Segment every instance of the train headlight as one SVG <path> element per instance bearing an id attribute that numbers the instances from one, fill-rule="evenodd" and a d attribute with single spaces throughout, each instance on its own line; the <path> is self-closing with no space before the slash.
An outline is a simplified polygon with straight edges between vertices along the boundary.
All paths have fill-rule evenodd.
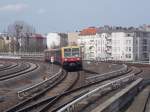
<path id="1" fill-rule="evenodd" d="M 65 61 L 67 61 L 66 57 L 64 60 Z"/>
<path id="2" fill-rule="evenodd" d="M 81 58 L 77 58 L 78 62 L 80 59 Z"/>

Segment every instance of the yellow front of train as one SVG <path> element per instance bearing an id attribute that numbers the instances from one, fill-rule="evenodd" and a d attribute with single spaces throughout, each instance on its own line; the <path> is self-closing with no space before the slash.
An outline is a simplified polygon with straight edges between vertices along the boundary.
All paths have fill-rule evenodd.
<path id="1" fill-rule="evenodd" d="M 66 46 L 68 47 L 63 47 L 61 48 L 62 56 L 61 55 L 62 61 L 62 65 L 64 69 L 69 70 L 82 70 L 82 57 L 81 50 L 80 46 Z"/>

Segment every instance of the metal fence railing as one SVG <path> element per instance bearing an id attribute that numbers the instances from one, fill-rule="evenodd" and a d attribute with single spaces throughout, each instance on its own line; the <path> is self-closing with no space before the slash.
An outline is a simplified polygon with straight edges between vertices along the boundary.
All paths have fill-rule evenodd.
<path id="1" fill-rule="evenodd" d="M 133 81 L 135 78 L 134 74 L 130 74 L 132 75 L 129 75 L 125 77 L 118 79 L 114 81 L 111 81 L 111 82 L 96 88 L 96 89 L 93 90 L 87 93 L 73 101 L 65 106 L 56 112 L 75 112 L 75 110 L 78 110 L 78 106 L 79 106 L 81 101 L 85 101 L 86 99 L 90 99 L 88 98 L 93 96 L 92 95 L 96 94 L 100 94 L 98 95 L 102 94 L 103 90 L 107 90 L 105 89 L 109 87 L 112 88 L 113 88 L 113 87 L 122 85 L 124 83 L 128 83 L 129 81 Z"/>
<path id="2" fill-rule="evenodd" d="M 92 82 L 98 80 L 99 81 L 110 78 L 116 76 L 120 75 L 121 74 L 126 72 L 128 68 L 127 65 L 123 64 L 123 67 L 121 69 L 110 72 L 102 74 L 100 74 L 90 77 L 86 78 L 86 83 Z"/>

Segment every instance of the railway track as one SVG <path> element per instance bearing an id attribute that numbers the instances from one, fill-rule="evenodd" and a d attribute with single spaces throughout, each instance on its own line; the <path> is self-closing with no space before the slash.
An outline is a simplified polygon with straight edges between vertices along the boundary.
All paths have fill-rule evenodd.
<path id="1" fill-rule="evenodd" d="M 142 69 L 138 69 L 133 67 L 132 69 L 129 68 L 126 72 L 122 73 L 121 73 L 118 75 L 111 76 L 104 78 L 99 78 L 99 80 L 97 80 L 90 82 L 87 83 L 83 86 L 76 88 L 70 89 L 73 87 L 78 83 L 76 82 L 74 83 L 72 87 L 68 87 L 69 89 L 66 88 L 63 92 L 57 95 L 53 95 L 51 96 L 47 95 L 47 91 L 48 93 L 49 89 L 51 89 L 56 87 L 56 85 L 52 87 L 51 86 L 48 90 L 47 86 L 46 89 L 41 92 L 37 91 L 38 93 L 33 94 L 33 96 L 28 96 L 25 100 L 11 108 L 5 111 L 8 112 L 13 112 L 11 111 L 20 112 L 26 112 L 30 111 L 35 112 L 43 112 L 48 111 L 55 112 L 59 110 L 66 105 L 72 102 L 78 98 L 84 95 L 91 90 L 96 88 L 97 87 L 108 83 L 117 79 L 118 78 L 122 78 L 130 74 L 134 73 L 136 75 L 140 74 L 142 71 Z M 121 90 L 116 90 L 115 92 L 111 91 L 110 94 L 112 94 L 116 93 Z M 99 74 L 96 72 L 91 72 L 97 75 Z M 44 98 L 41 96 L 45 95 Z M 90 72 L 89 71 L 86 70 L 86 72 Z M 34 95 L 37 94 L 39 95 Z M 62 101 L 59 100 L 61 99 Z M 66 99 L 68 100 L 63 100 Z M 101 84 L 98 84 L 99 83 Z M 44 91 L 46 92 L 43 92 Z"/>
<path id="2" fill-rule="evenodd" d="M 150 86 L 146 86 L 143 90 L 139 92 L 140 93 L 136 95 L 138 96 L 135 96 L 134 100 L 132 101 L 131 102 L 128 108 L 128 105 L 126 110 L 126 108 L 122 111 L 125 112 L 146 112 L 147 111 L 148 112 L 149 109 L 148 108 L 149 104 L 148 106 L 148 102 L 150 93 Z"/>
<path id="3" fill-rule="evenodd" d="M 1 76 L 0 74 L 0 78 L 4 77 L 11 74 L 16 74 L 14 73 L 20 72 L 24 70 L 29 68 L 31 66 L 29 64 L 23 63 L 25 64 L 20 63 L 16 63 L 12 65 L 16 66 L 10 69 L 7 69 L 3 71 L 0 72 Z"/>
<path id="4" fill-rule="evenodd" d="M 7 63 L 2 62 L 4 63 L 0 63 L 3 65 L 0 67 L 0 71 L 2 71 L 10 69 L 14 67 L 15 67 L 16 63 L 11 63 L 5 62 Z"/>
<path id="5" fill-rule="evenodd" d="M 139 72 L 135 74 L 141 73 Z M 107 81 L 106 83 L 108 83 Z M 92 88 L 94 88 L 93 86 Z M 119 77 L 118 76 L 118 78 L 119 78 Z M 67 104 L 67 103 L 66 102 L 66 104 Z M 62 107 L 63 107 L 63 106 L 62 105 Z M 56 111 L 56 110 L 55 109 L 55 111 Z"/>
<path id="6" fill-rule="evenodd" d="M 70 84 L 67 84 L 68 82 L 67 80 L 63 82 L 62 82 L 65 78 L 66 78 L 68 73 L 65 73 L 65 75 L 62 79 L 61 81 L 60 79 L 61 82 L 56 81 L 54 82 L 58 82 L 51 87 L 48 87 L 47 90 L 45 90 L 37 95 L 30 98 L 29 98 L 23 102 L 19 104 L 8 110 L 6 111 L 9 112 L 13 111 L 20 112 L 27 111 L 31 110 L 30 111 L 34 108 L 37 107 L 37 103 L 38 104 L 40 104 L 36 102 L 43 102 L 42 101 L 41 96 L 42 95 L 44 95 L 45 99 L 46 98 L 49 96 L 47 92 L 50 91 L 53 91 L 51 90 L 52 88 L 56 89 L 53 87 L 58 86 L 57 88 L 62 88 L 61 86 L 65 86 L 64 85 L 63 83 L 66 83 L 65 85 L 69 85 L 68 86 L 64 88 L 62 92 L 68 91 L 69 90 L 74 87 L 74 86 L 77 82 L 80 76 L 80 74 L 78 73 L 73 75 L 69 74 L 70 77 L 74 76 L 72 81 L 70 81 Z M 52 98 L 48 97 L 52 100 L 51 101 L 47 100 L 47 103 L 45 100 L 44 102 L 46 102 L 46 105 L 45 105 L 41 108 L 40 109 L 42 111 L 46 109 L 51 105 L 55 105 L 53 104 L 63 96 L 59 95 L 59 92 L 58 95 Z M 39 105 L 38 106 L 38 110 L 39 110 Z M 60 85 L 60 87 L 58 85 L 59 83 Z M 34 100 L 35 102 L 31 102 Z M 75 81 L 74 79 L 75 77 Z M 50 92 L 52 93 L 54 92 Z M 37 111 L 36 109 L 35 111 Z M 43 98 L 43 96 L 42 97 Z"/>
<path id="7" fill-rule="evenodd" d="M 28 73 L 32 71 L 33 71 L 39 67 L 38 64 L 28 63 L 24 63 L 17 66 L 19 67 L 15 69 L 15 68 L 9 71 L 2 72 L 0 76 L 0 81 L 8 80 L 9 79 L 22 75 L 26 73 Z"/>
<path id="8" fill-rule="evenodd" d="M 56 102 L 57 103 L 63 96 L 64 98 L 65 94 L 63 95 L 57 95 L 53 100 L 49 101 L 48 102 L 42 109 L 38 110 L 38 112 L 44 112 L 50 109 L 50 107 L 54 106 Z M 79 79 L 80 75 L 79 71 L 78 73 L 77 71 L 76 78 L 73 82 L 73 83 L 68 86 L 63 92 L 62 90 L 62 93 L 66 92 L 70 90 L 75 86 Z M 71 73 L 71 75 L 72 75 L 72 74 Z M 56 107 L 57 107 L 57 106 L 56 105 Z M 53 109 L 54 109 L 54 108 L 53 107 Z"/>
<path id="9" fill-rule="evenodd" d="M 98 85 L 94 87 L 94 86 L 91 87 L 92 89 L 87 88 L 86 92 L 87 91 L 90 92 L 91 90 L 98 87 L 99 86 L 101 86 L 107 84 L 108 82 L 112 82 L 111 81 L 107 81 L 107 82 L 104 81 L 103 83 L 99 84 Z M 67 103 L 61 106 L 59 106 L 61 107 L 52 111 L 53 112 L 54 112 L 58 110 L 63 107 L 65 107 L 63 106 L 69 103 L 69 102 L 73 102 L 73 97 L 72 100 L 71 100 Z M 119 78 L 124 78 L 122 77 L 117 77 L 117 79 Z M 116 80 L 116 79 L 111 80 L 113 81 Z M 86 88 L 86 87 L 84 87 L 84 91 Z M 135 74 L 141 73 L 139 72 Z M 127 76 L 127 75 L 126 74 L 126 76 Z M 125 76 L 124 75 L 124 77 L 125 77 Z M 85 112 L 86 112 L 86 111 L 85 110 Z"/>
<path id="10" fill-rule="evenodd" d="M 57 110 L 69 102 L 71 102 L 73 99 L 78 97 L 87 92 L 88 90 L 83 91 L 80 90 L 82 90 L 89 87 L 89 86 L 94 85 L 97 83 L 102 82 L 103 81 L 98 81 L 94 82 L 92 84 L 88 84 L 84 86 L 80 87 L 76 89 L 71 90 L 67 90 L 67 91 L 61 94 L 51 97 L 50 97 L 43 99 L 42 100 L 35 103 L 19 110 L 20 111 L 14 110 L 18 112 L 22 112 L 31 111 L 33 109 L 38 107 L 39 112 L 43 112 L 49 110 L 50 107 L 52 109 L 49 111 L 53 111 L 52 112 Z M 69 98 L 72 100 L 69 100 L 69 101 L 62 104 L 60 103 L 59 107 L 58 104 L 58 100 L 63 97 L 72 93 L 78 92 L 76 91 L 80 91 L 82 92 L 80 92 L 73 97 L 75 98 Z M 41 105 L 45 105 L 41 110 L 41 108 L 39 109 L 39 105 L 40 107 Z M 55 102 L 56 104 L 57 102 L 57 106 L 53 106 Z M 130 71 L 131 71 L 130 69 L 127 73 Z M 11 110 L 7 112 L 13 111 Z M 19 104 L 18 106 L 20 107 Z M 23 103 L 22 105 L 24 105 Z M 37 111 L 36 109 L 35 111 Z"/>
<path id="11" fill-rule="evenodd" d="M 12 63 L 12 64 L 0 70 L 0 72 L 5 71 L 12 69 L 13 69 L 19 65 L 18 63 Z"/>
<path id="12" fill-rule="evenodd" d="M 149 112 L 150 110 L 150 92 L 148 98 L 146 102 L 144 111 L 147 112 Z"/>
<path id="13" fill-rule="evenodd" d="M 9 109 L 5 112 L 10 112 L 15 111 L 15 112 L 20 110 L 24 108 L 25 107 L 29 107 L 27 106 L 32 105 L 35 103 L 33 102 L 38 102 L 38 101 L 43 99 L 43 97 L 46 98 L 49 96 L 48 92 L 52 90 L 52 89 L 58 85 L 64 80 L 65 80 L 66 76 L 67 78 L 67 74 L 64 70 L 61 75 L 61 77 L 57 78 L 55 78 L 57 79 L 53 81 L 50 85 L 51 86 L 44 87 L 46 88 L 41 91 L 37 93 L 36 94 L 36 95 L 28 97 L 28 98 L 18 104 L 14 106 L 10 109 Z"/>

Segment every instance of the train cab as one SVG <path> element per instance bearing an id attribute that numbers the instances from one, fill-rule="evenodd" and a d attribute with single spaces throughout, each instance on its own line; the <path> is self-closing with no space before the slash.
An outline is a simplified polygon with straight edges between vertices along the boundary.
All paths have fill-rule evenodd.
<path id="1" fill-rule="evenodd" d="M 72 70 L 77 69 L 81 70 L 82 68 L 82 63 L 81 48 L 78 46 L 70 46 L 66 47 L 62 47 L 61 51 L 62 49 L 62 64 L 64 69 L 74 69 Z"/>

